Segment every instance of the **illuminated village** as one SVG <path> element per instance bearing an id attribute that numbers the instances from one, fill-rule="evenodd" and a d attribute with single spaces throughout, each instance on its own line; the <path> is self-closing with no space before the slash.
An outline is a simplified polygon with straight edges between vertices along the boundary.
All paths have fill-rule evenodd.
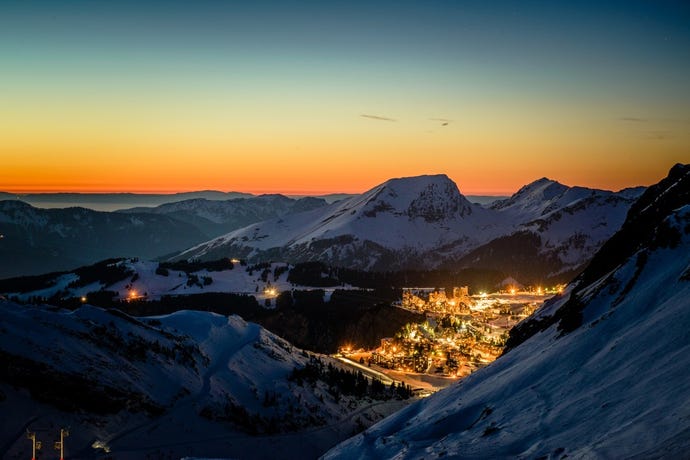
<path id="1" fill-rule="evenodd" d="M 443 289 L 411 288 L 404 290 L 400 307 L 426 316 L 424 323 L 408 324 L 393 337 L 381 339 L 381 346 L 374 350 L 356 353 L 344 346 L 341 353 L 368 365 L 379 368 L 383 371 L 400 371 L 406 373 L 427 374 L 455 378 L 466 376 L 496 359 L 503 351 L 510 329 L 517 323 L 531 315 L 546 298 L 561 291 L 562 285 L 551 289 L 536 288 L 528 291 L 519 291 L 515 288 L 492 294 L 482 293 L 470 296 L 467 287 L 455 288 L 450 296 Z"/>

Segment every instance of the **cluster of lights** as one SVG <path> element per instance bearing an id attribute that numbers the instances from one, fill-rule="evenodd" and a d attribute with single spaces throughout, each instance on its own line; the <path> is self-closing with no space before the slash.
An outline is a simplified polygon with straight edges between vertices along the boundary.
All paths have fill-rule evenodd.
<path id="1" fill-rule="evenodd" d="M 277 296 L 278 292 L 276 288 L 270 287 L 271 288 L 267 288 L 264 290 L 264 294 L 268 297 L 273 297 Z"/>

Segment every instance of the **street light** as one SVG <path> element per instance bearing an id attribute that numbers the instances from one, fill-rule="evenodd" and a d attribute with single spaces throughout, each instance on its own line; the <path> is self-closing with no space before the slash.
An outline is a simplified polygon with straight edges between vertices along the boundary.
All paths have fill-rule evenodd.
<path id="1" fill-rule="evenodd" d="M 32 441 L 32 460 L 36 460 L 36 450 L 40 450 L 42 446 L 41 442 L 36 440 L 36 436 L 35 432 L 29 432 L 27 429 L 27 438 Z"/>
<path id="2" fill-rule="evenodd" d="M 60 441 L 56 441 L 54 444 L 54 448 L 57 450 L 60 450 L 60 460 L 64 460 L 64 438 L 69 436 L 69 432 L 68 429 L 62 429 L 61 427 L 60 432 Z"/>

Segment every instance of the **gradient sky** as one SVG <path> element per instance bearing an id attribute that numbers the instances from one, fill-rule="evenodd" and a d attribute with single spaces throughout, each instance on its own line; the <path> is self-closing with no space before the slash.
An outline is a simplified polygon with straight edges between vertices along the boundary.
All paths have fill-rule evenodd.
<path id="1" fill-rule="evenodd" d="M 690 4 L 686 1 L 514 1 L 250 1 L 64 1 L 1 0 L 0 5 L 0 190 L 16 192 L 45 191 L 100 191 L 171 192 L 203 189 L 295 193 L 361 192 L 389 178 L 442 172 L 453 178 L 464 194 L 508 194 L 543 175 L 567 184 L 612 189 L 655 183 L 677 162 L 690 163 Z"/>

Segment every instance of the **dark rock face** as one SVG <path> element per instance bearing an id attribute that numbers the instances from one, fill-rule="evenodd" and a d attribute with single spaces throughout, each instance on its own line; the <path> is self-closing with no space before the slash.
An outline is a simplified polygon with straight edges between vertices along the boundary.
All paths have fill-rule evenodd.
<path id="1" fill-rule="evenodd" d="M 455 184 L 449 181 L 442 183 L 430 183 L 409 206 L 407 213 L 411 218 L 421 218 L 430 223 L 440 221 L 446 219 L 460 218 L 472 213 L 472 206 L 460 193 Z"/>
<path id="2" fill-rule="evenodd" d="M 669 175 L 657 184 L 650 186 L 638 200 L 631 206 L 625 222 L 618 233 L 605 243 L 601 249 L 593 258 L 586 271 L 582 274 L 580 281 L 583 286 L 599 278 L 654 239 L 659 243 L 664 244 L 665 237 L 660 226 L 661 222 L 676 209 L 690 202 L 690 165 L 677 164 L 670 170 Z"/>
<path id="3" fill-rule="evenodd" d="M 680 237 L 679 230 L 669 226 L 666 220 L 675 210 L 690 203 L 690 165 L 677 164 L 670 171 L 668 176 L 657 184 L 650 187 L 643 194 L 630 208 L 626 220 L 620 230 L 597 252 L 588 266 L 574 281 L 577 285 L 570 295 L 569 299 L 553 315 L 526 320 L 512 329 L 506 347 L 506 352 L 522 343 L 538 332 L 544 330 L 554 324 L 558 324 L 558 329 L 565 335 L 581 326 L 583 308 L 582 293 L 595 282 L 637 254 L 636 271 L 629 285 L 624 287 L 614 303 L 614 307 L 629 290 L 646 263 L 648 251 L 660 247 L 675 247 Z M 683 231 L 690 232 L 689 224 Z"/>

